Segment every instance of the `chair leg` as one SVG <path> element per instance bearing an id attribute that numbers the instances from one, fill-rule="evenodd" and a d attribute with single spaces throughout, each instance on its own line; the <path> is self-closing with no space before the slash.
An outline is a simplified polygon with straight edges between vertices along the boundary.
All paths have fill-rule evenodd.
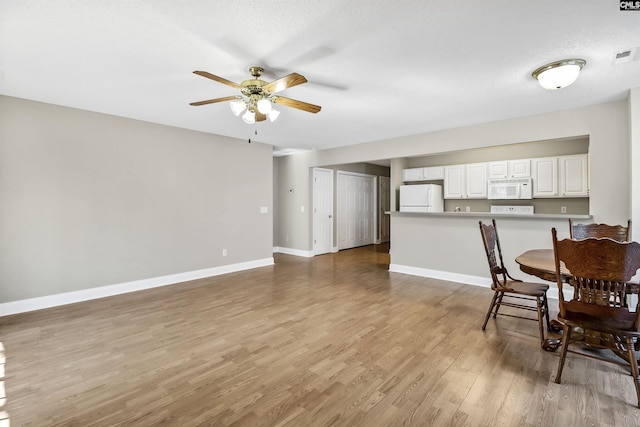
<path id="1" fill-rule="evenodd" d="M 626 337 L 626 343 L 631 370 L 631 374 L 633 379 L 636 390 L 637 398 L 637 405 L 640 409 L 640 379 L 638 371 L 638 361 L 637 361 L 634 349 L 634 343 L 632 337 Z"/>
<path id="2" fill-rule="evenodd" d="M 539 336 L 540 334 L 541 347 L 545 348 L 544 347 L 545 343 L 544 328 L 544 319 L 543 321 L 544 312 L 543 314 L 544 308 L 544 304 L 542 298 L 544 297 L 538 297 L 537 296 L 536 301 L 538 316 Z"/>
<path id="3" fill-rule="evenodd" d="M 494 319 L 497 317 L 498 311 L 502 303 L 503 295 L 504 297 L 504 292 L 500 292 L 499 294 L 500 294 L 497 302 L 495 305 L 495 310 L 493 314 Z"/>
<path id="4" fill-rule="evenodd" d="M 569 339 L 571 332 L 571 328 L 567 324 L 563 324 L 563 334 L 561 346 L 561 350 L 557 372 L 555 380 L 556 383 L 560 384 L 561 380 L 561 377 L 568 347 L 569 343 Z"/>
<path id="5" fill-rule="evenodd" d="M 548 299 L 546 294 L 545 292 L 544 299 L 544 310 L 546 321 L 547 331 L 552 332 L 553 332 L 553 327 L 552 329 L 549 316 Z"/>
<path id="6" fill-rule="evenodd" d="M 499 292 L 497 291 L 496 290 L 493 297 L 486 315 L 484 323 L 481 330 L 485 330 L 486 328 L 487 323 L 490 317 L 496 303 L 496 301 L 498 297 Z"/>

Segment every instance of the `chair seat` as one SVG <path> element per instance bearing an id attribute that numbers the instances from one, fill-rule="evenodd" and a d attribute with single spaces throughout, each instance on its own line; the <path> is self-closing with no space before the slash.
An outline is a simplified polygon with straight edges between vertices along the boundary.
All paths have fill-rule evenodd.
<path id="1" fill-rule="evenodd" d="M 629 336 L 640 337 L 640 331 L 633 331 L 633 320 L 610 318 L 599 318 L 582 313 L 566 313 L 565 319 L 558 315 L 558 321 L 561 323 L 566 324 L 572 327 L 579 327 L 587 330 L 604 333 L 614 334 L 620 336 Z"/>
<path id="2" fill-rule="evenodd" d="M 493 290 L 502 292 L 506 292 L 534 297 L 539 297 L 544 296 L 549 288 L 547 284 L 536 283 L 507 280 L 505 283 L 497 287 L 493 287 Z"/>

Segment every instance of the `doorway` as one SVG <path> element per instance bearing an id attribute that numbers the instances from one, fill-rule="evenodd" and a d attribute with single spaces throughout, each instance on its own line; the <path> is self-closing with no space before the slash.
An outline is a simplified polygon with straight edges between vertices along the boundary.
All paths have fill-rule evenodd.
<path id="1" fill-rule="evenodd" d="M 357 247 L 375 243 L 376 217 L 376 177 L 371 175 L 338 171 L 337 176 L 338 187 L 337 220 L 337 242 L 339 250 Z"/>

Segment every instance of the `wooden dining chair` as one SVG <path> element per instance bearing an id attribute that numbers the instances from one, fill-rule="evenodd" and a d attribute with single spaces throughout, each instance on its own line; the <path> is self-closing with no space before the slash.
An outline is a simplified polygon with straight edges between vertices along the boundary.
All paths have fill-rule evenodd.
<path id="1" fill-rule="evenodd" d="M 570 239 L 601 238 L 605 237 L 622 242 L 630 241 L 631 231 L 631 220 L 628 220 L 626 227 L 622 225 L 592 224 L 574 224 L 572 219 L 570 217 L 569 222 Z"/>
<path id="2" fill-rule="evenodd" d="M 485 330 L 489 319 L 493 313 L 494 320 L 499 315 L 538 321 L 541 346 L 545 348 L 544 319 L 546 319 L 547 330 L 551 330 L 549 319 L 547 297 L 546 293 L 549 288 L 547 284 L 523 282 L 511 276 L 504 265 L 499 238 L 498 237 L 495 219 L 493 219 L 491 224 L 483 224 L 481 220 L 479 224 L 492 280 L 491 289 L 495 292 L 486 315 L 482 330 Z M 499 312 L 501 306 L 509 307 L 521 310 L 537 312 L 537 317 L 535 318 Z"/>
<path id="3" fill-rule="evenodd" d="M 558 241 L 555 227 L 552 232 L 559 300 L 559 314 L 558 319 L 563 326 L 563 334 L 558 368 L 555 381 L 560 384 L 567 351 L 604 361 L 617 363 L 630 368 L 636 390 L 638 407 L 640 407 L 640 381 L 637 356 L 634 345 L 640 338 L 640 306 L 636 306 L 634 311 L 629 309 L 625 301 L 632 285 L 628 283 L 640 267 L 640 242 L 619 242 L 609 238 L 589 238 L 582 240 L 565 239 Z M 587 353 L 569 347 L 577 342 L 582 342 L 592 347 L 612 350 L 625 363 L 604 358 L 593 352 Z M 569 283 L 573 288 L 573 297 L 569 300 L 564 300 L 563 283 Z M 564 279 L 560 272 L 562 263 L 566 267 Z"/>

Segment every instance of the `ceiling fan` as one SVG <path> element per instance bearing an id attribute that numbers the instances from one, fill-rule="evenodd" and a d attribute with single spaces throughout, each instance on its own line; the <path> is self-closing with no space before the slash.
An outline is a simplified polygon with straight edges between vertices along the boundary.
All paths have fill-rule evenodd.
<path id="1" fill-rule="evenodd" d="M 236 95 L 189 103 L 193 106 L 197 106 L 221 102 L 231 101 L 230 108 L 237 117 L 244 111 L 242 118 L 247 124 L 266 120 L 268 116 L 272 123 L 280 113 L 274 109 L 272 103 L 313 113 L 319 112 L 322 107 L 297 100 L 276 95 L 275 94 L 284 90 L 308 82 L 305 77 L 295 72 L 268 83 L 260 78 L 265 69 L 258 66 L 253 66 L 248 69 L 253 78 L 243 81 L 239 84 L 204 71 L 194 71 L 194 73 L 229 86 L 240 91 L 241 95 Z"/>

